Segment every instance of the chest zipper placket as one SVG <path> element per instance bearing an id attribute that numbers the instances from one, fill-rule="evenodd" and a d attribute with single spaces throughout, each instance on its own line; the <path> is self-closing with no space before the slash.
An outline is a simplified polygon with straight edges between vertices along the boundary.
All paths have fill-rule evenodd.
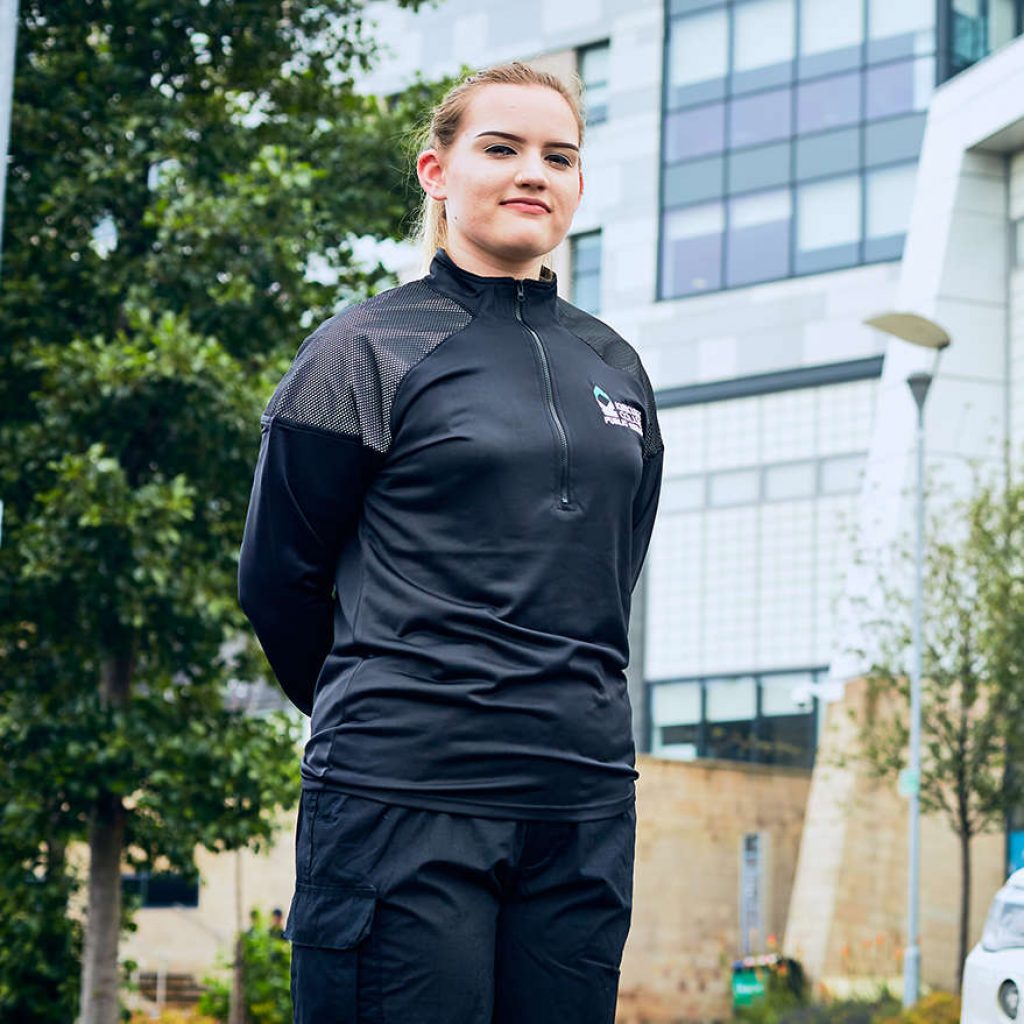
<path id="1" fill-rule="evenodd" d="M 545 396 L 550 417 L 559 439 L 561 460 L 561 482 L 560 505 L 564 507 L 570 506 L 569 485 L 569 449 L 566 431 L 559 417 L 554 398 L 551 372 L 546 351 L 540 337 L 524 319 L 523 312 L 525 297 L 525 289 L 522 281 L 516 281 L 516 295 L 515 314 L 517 319 L 533 340 L 540 359 L 545 389 Z"/>

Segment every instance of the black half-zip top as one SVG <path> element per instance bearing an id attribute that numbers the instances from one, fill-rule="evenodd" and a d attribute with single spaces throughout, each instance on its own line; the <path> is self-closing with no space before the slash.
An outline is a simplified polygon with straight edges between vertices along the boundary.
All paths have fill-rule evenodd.
<path id="1" fill-rule="evenodd" d="M 636 351 L 605 324 L 558 298 L 555 279 L 488 278 L 466 272 L 439 250 L 426 277 L 377 296 L 326 321 L 304 343 L 267 406 L 240 563 L 239 594 L 283 689 L 313 719 L 301 769 L 305 788 L 333 788 L 389 802 L 486 816 L 580 820 L 615 814 L 631 806 L 636 773 L 625 675 L 630 597 L 648 548 L 658 501 L 663 453 L 653 393 Z"/>

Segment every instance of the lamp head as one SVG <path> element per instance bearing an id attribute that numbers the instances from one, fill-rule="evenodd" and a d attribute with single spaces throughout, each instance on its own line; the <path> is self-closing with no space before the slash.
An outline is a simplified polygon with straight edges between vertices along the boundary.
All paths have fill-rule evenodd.
<path id="1" fill-rule="evenodd" d="M 948 334 L 941 326 L 926 318 L 917 314 L 905 312 L 887 312 L 865 320 L 864 323 L 892 336 L 919 346 L 937 350 L 941 350 L 950 345 L 951 340 Z"/>

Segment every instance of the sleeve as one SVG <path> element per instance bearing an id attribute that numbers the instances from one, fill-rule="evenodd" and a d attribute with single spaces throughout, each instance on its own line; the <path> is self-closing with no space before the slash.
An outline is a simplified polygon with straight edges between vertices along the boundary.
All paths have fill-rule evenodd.
<path id="1" fill-rule="evenodd" d="M 238 596 L 285 695 L 302 711 L 311 715 L 315 685 L 333 641 L 334 584 L 337 562 L 344 543 L 357 528 L 365 495 L 383 457 L 379 446 L 367 442 L 373 423 L 382 416 L 369 363 L 355 346 L 305 342 L 267 407 L 239 559 Z"/>
<path id="2" fill-rule="evenodd" d="M 659 452 L 644 461 L 640 486 L 634 500 L 633 513 L 632 542 L 631 546 L 633 567 L 631 589 L 635 588 L 648 550 L 659 503 L 662 479 L 663 459 L 664 452 L 663 447 Z"/>
<path id="3" fill-rule="evenodd" d="M 315 683 L 333 640 L 333 590 L 335 570 L 342 544 L 358 524 L 362 503 L 379 457 L 354 438 L 328 435 L 271 419 L 264 425 L 240 554 L 238 584 L 239 600 L 285 693 L 301 711 L 311 714 Z"/>
<path id="4" fill-rule="evenodd" d="M 649 547 L 660 498 L 663 471 L 664 445 L 660 429 L 655 395 L 646 371 L 637 357 L 637 373 L 646 398 L 646 414 L 644 418 L 643 448 L 644 460 L 640 486 L 634 500 L 632 522 L 632 545 L 633 561 L 632 588 L 635 589 Z"/>

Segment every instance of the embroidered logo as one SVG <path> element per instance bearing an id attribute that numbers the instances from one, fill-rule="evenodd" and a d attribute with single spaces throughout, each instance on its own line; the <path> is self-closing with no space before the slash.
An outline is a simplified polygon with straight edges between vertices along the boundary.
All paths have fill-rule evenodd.
<path id="1" fill-rule="evenodd" d="M 605 423 L 627 427 L 642 437 L 643 433 L 641 411 L 626 403 L 614 401 L 603 389 L 595 385 L 593 393 L 596 400 L 602 411 Z"/>

